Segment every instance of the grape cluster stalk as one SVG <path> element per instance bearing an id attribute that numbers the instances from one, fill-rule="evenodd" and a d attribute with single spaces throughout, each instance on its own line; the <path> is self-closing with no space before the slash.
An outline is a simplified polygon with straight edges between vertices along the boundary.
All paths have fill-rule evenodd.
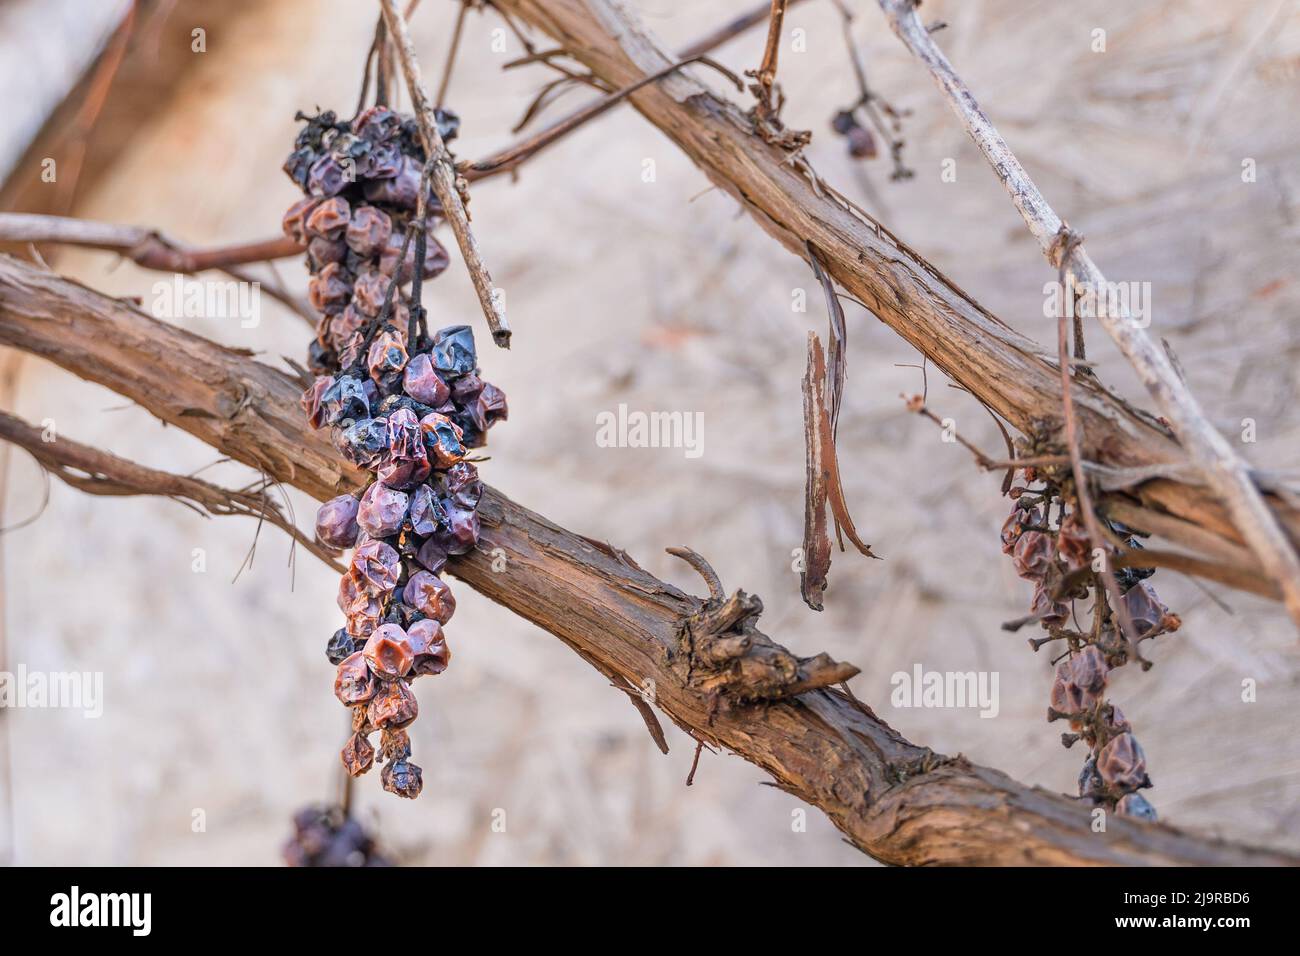
<path id="1" fill-rule="evenodd" d="M 457 605 L 441 575 L 449 557 L 473 550 L 481 533 L 477 509 L 483 488 L 469 451 L 485 444 L 488 428 L 509 414 L 504 392 L 480 378 L 472 329 L 460 324 L 429 334 L 420 283 L 443 272 L 450 259 L 432 233 L 440 208 L 425 175 L 426 160 L 415 120 L 377 104 L 348 122 L 329 112 L 306 118 L 284 170 L 306 194 L 284 214 L 284 232 L 306 246 L 310 303 L 321 317 L 307 358 L 315 378 L 301 400 L 312 428 L 327 428 L 343 457 L 373 474 L 362 493 L 340 495 L 321 506 L 316 519 L 316 538 L 333 549 L 354 549 L 337 595 L 346 623 L 329 639 L 325 653 L 336 669 L 334 693 L 352 712 L 352 732 L 340 755 L 348 775 L 361 776 L 379 762 L 383 789 L 413 799 L 423 787 L 422 769 L 412 761 L 408 727 L 418 716 L 418 702 L 409 686 L 415 677 L 443 673 L 451 659 L 444 630 Z M 437 118 L 444 141 L 454 137 L 459 123 L 453 114 L 439 110 Z"/>
<path id="2" fill-rule="evenodd" d="M 1061 735 L 1066 748 L 1082 741 L 1088 750 L 1077 782 L 1080 799 L 1133 818 L 1155 821 L 1157 812 L 1140 791 L 1152 786 L 1143 750 L 1123 712 L 1106 697 L 1110 672 L 1134 660 L 1145 669 L 1150 666 L 1137 649 L 1141 643 L 1179 628 L 1181 620 L 1163 604 L 1147 581 L 1154 569 L 1122 568 L 1114 571 L 1126 615 L 1136 632 L 1125 637 L 1121 632 L 1122 615 L 1110 605 L 1100 574 L 1112 556 L 1109 548 L 1093 546 L 1077 511 L 1077 503 L 1051 480 L 1030 467 L 1023 470 L 1029 485 L 1010 488 L 1013 505 L 1001 531 L 1002 551 L 1011 557 L 1017 575 L 1035 584 L 1029 616 L 1006 626 L 1013 628 L 1036 621 L 1048 636 L 1029 640 L 1034 650 L 1061 640 L 1066 649 L 1057 662 L 1047 715 L 1048 721 L 1067 720 L 1071 731 Z M 1129 551 L 1142 547 L 1129 528 L 1099 518 Z M 1072 608 L 1092 596 L 1092 622 L 1081 627 Z"/>

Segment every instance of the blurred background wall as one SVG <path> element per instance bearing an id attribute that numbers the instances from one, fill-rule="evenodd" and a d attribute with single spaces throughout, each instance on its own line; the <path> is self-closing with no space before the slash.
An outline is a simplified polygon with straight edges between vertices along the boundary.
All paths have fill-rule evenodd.
<path id="1" fill-rule="evenodd" d="M 710 558 L 726 584 L 762 595 L 764 629 L 804 655 L 826 650 L 863 668 L 852 689 L 908 737 L 1057 791 L 1072 791 L 1079 761 L 1044 720 L 1051 664 L 998 625 L 1025 612 L 1030 593 L 999 552 L 1000 476 L 977 472 L 966 452 L 904 409 L 899 393 L 920 391 L 919 356 L 857 306 L 849 306 L 849 379 L 838 437 L 846 490 L 858 526 L 884 562 L 836 554 L 824 614 L 802 605 L 790 553 L 801 541 L 803 466 L 800 386 L 806 329 L 826 327 L 814 280 L 629 108 L 620 108 L 473 195 L 474 224 L 516 329 L 511 352 L 480 346 L 484 373 L 510 395 L 511 420 L 493 431 L 486 480 L 562 525 L 625 549 L 652 573 L 698 593 L 700 580 L 662 549 L 686 544 Z M 7 668 L 104 672 L 103 718 L 39 709 L 1 711 L 0 855 L 27 864 L 277 863 L 294 808 L 333 796 L 347 717 L 333 697 L 324 641 L 339 624 L 333 573 L 263 528 L 252 567 L 233 579 L 255 537 L 251 520 L 205 520 L 167 500 L 91 498 L 49 481 L 22 452 L 4 461 L 3 610 Z M 1300 19 L 1295 2 L 925 2 L 926 17 L 948 22 L 939 39 L 1023 162 L 1111 279 L 1152 282 L 1154 332 L 1174 346 L 1193 388 L 1229 436 L 1256 419 L 1252 461 L 1278 470 L 1300 467 L 1296 397 L 1300 230 Z M 661 756 L 623 695 L 553 638 L 454 582 L 459 608 L 448 631 L 454 666 L 418 689 L 422 714 L 413 731 L 426 792 L 407 804 L 362 778 L 357 803 L 392 855 L 409 863 L 869 864 L 813 809 L 804 832 L 792 824 L 801 805 L 735 756 L 707 754 L 687 790 L 693 743 L 669 724 L 670 756 Z M 376 9 L 356 0 L 162 4 L 163 20 L 141 28 L 91 133 L 80 183 L 40 184 L 30 140 L 109 38 L 126 5 L 86 0 L 0 0 L 0 71 L 7 122 L 0 131 L 6 206 L 151 226 L 203 246 L 274 236 L 296 189 L 278 169 L 294 137 L 296 109 L 352 111 Z M 1185 626 L 1147 651 L 1157 667 L 1119 672 L 1113 694 L 1144 742 L 1164 820 L 1241 839 L 1300 848 L 1300 747 L 1294 731 L 1300 683 L 1295 634 L 1277 605 L 1160 573 L 1158 590 Z M 811 163 L 995 313 L 1041 342 L 1053 341 L 1041 286 L 1054 277 L 989 170 L 870 2 L 850 0 L 871 86 L 902 110 L 910 180 L 891 182 L 889 159 L 851 160 L 828 121 L 857 95 L 834 5 L 810 0 L 790 11 L 780 73 L 789 126 L 814 130 Z M 0 354 L 0 406 L 69 436 L 173 472 L 212 466 L 217 453 L 105 391 L 33 359 Z M 500 68 L 524 52 L 491 14 L 470 16 L 448 101 L 464 120 L 456 154 L 473 159 L 503 145 L 547 70 Z M 919 663 L 927 669 L 998 671 L 1000 712 L 892 708 L 890 675 Z M 596 415 L 628 408 L 704 413 L 704 451 L 598 448 Z M 304 322 L 264 297 L 261 324 L 187 318 L 186 327 L 274 362 L 305 352 Z M 633 4 L 670 49 L 751 8 L 752 0 L 641 0 Z M 159 278 L 104 253 L 51 249 L 53 267 L 111 295 L 146 295 Z M 930 405 L 981 447 L 1000 454 L 1001 440 L 984 410 L 929 369 Z M 453 267 L 428 289 L 433 323 L 481 322 L 472 289 L 453 252 Z M 412 26 L 427 74 L 439 75 L 457 5 L 422 0 Z M 1088 343 L 1105 381 L 1140 401 L 1141 391 L 1098 329 Z M 724 46 L 718 57 L 737 71 L 757 66 L 762 27 Z M 244 468 L 220 463 L 203 474 L 231 485 L 249 480 Z M 305 269 L 289 260 L 277 269 L 291 287 L 305 290 Z M 290 494 L 300 525 L 309 526 L 313 503 Z M 1257 681 L 1258 702 L 1241 702 L 1242 680 Z M 190 51 L 192 29 L 205 29 L 206 52 Z M 807 290 L 808 312 L 792 312 L 794 289 Z M 571 91 L 548 116 L 588 97 Z"/>

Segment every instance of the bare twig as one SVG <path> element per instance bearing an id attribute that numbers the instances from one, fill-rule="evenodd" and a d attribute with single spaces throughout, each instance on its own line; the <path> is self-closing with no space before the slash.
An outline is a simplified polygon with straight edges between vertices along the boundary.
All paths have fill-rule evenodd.
<path id="1" fill-rule="evenodd" d="M 495 343 L 502 348 L 509 348 L 511 331 L 502 306 L 502 299 L 495 293 L 491 277 L 469 224 L 469 218 L 458 187 L 453 163 L 439 132 L 434 110 L 429 101 L 406 22 L 392 0 L 379 0 L 388 29 L 396 41 L 397 52 L 420 129 L 427 156 L 434 161 L 431 178 L 433 188 L 456 238 Z"/>
<path id="2" fill-rule="evenodd" d="M 776 77 L 781 33 L 788 0 L 771 0 L 768 32 L 763 56 L 758 69 L 754 74 L 758 84 L 759 109 L 762 115 L 769 117 L 777 112 L 780 103 L 773 103 L 773 94 Z"/>
<path id="3" fill-rule="evenodd" d="M 436 108 L 441 108 L 445 105 L 447 92 L 454 69 L 464 25 L 470 6 L 466 0 L 461 0 L 442 76 L 434 103 Z M 405 15 L 409 18 L 410 12 Z"/>
<path id="4" fill-rule="evenodd" d="M 61 435 L 51 442 L 45 440 L 41 429 L 0 410 L 0 439 L 25 449 L 44 469 L 72 487 L 90 494 L 105 496 L 158 496 L 171 499 L 200 513 L 216 516 L 240 515 L 270 522 L 324 563 L 341 574 L 347 571 L 334 557 L 332 552 L 300 531 L 276 504 L 265 494 L 265 487 L 256 491 L 226 489 L 201 479 L 159 471 L 82 444 Z"/>
<path id="5" fill-rule="evenodd" d="M 1164 415 L 1181 444 L 1232 517 L 1235 526 L 1280 589 L 1291 618 L 1300 626 L 1300 558 L 1252 477 L 1250 467 L 1211 424 L 1165 354 L 1126 308 L 1112 309 L 1103 305 L 1092 310 L 1134 369 Z M 896 34 L 929 71 L 952 110 L 991 165 L 1050 263 L 1063 268 L 1087 298 L 1095 302 L 1100 291 L 1104 299 L 1108 281 L 1081 244 L 1066 252 L 1060 241 L 1063 222 L 1045 198 L 918 18 L 915 0 L 878 0 Z"/>

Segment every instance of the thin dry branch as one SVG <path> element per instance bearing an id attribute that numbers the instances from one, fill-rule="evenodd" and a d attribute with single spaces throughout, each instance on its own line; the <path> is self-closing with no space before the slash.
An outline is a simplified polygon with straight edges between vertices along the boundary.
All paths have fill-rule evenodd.
<path id="1" fill-rule="evenodd" d="M 771 774 L 778 786 L 823 809 L 853 845 L 886 862 L 902 864 L 1297 864 L 1297 856 L 1199 836 L 1170 827 L 1112 817 L 1105 833 L 1092 832 L 1092 814 L 1080 802 L 1017 783 L 1004 774 L 910 743 L 853 698 L 827 685 L 853 670 L 824 657 L 798 658 L 754 628 L 758 600 L 739 591 L 726 600 L 695 598 L 641 570 L 626 554 L 568 532 L 488 487 L 480 504 L 483 538 L 474 552 L 451 560 L 450 571 L 479 591 L 558 637 L 613 682 L 651 689 L 658 709 L 693 736 L 728 748 Z M 232 350 L 155 320 L 129 305 L 11 258 L 0 256 L 0 342 L 43 356 L 82 377 L 105 385 L 228 455 L 322 500 L 358 486 L 364 477 L 341 460 L 323 433 L 308 431 L 297 402 L 301 386 L 294 378 Z M 498 547 L 508 556 L 503 569 L 493 554 Z"/>
<path id="2" fill-rule="evenodd" d="M 1055 353 L 1019 333 L 985 309 L 884 226 L 825 185 L 820 193 L 806 176 L 790 168 L 787 154 L 761 141 L 745 112 L 682 72 L 632 94 L 631 104 L 676 144 L 699 168 L 788 250 L 806 260 L 809 240 L 830 277 L 942 371 L 1044 451 L 1065 451 L 1059 369 Z M 1148 510 L 1182 520 L 1232 545 L 1245 542 L 1233 518 L 1210 490 L 1181 472 L 1189 457 L 1160 420 L 1132 406 L 1086 376 L 1076 381 L 1073 396 L 1083 438 L 1083 459 L 1113 469 L 1151 469 L 1152 477 L 1128 490 L 1127 495 Z M 495 6 L 547 33 L 606 83 L 621 87 L 662 69 L 672 62 L 623 5 L 600 0 L 496 0 Z M 1286 498 L 1270 492 L 1268 499 L 1289 532 L 1300 540 L 1300 513 Z"/>
<path id="3" fill-rule="evenodd" d="M 1300 556 L 1256 483 L 1250 467 L 1210 423 L 1168 357 L 1125 307 L 1113 310 L 1103 305 L 1091 310 L 1131 364 L 1209 486 L 1226 507 L 1236 529 L 1282 592 L 1291 618 L 1300 626 Z M 916 15 L 916 0 L 878 0 L 896 35 L 929 71 L 947 103 L 993 168 L 1049 262 L 1071 276 L 1087 302 L 1106 298 L 1107 280 L 1080 243 L 1066 247 L 1061 241 L 1065 224 L 1047 201 Z"/>
<path id="4" fill-rule="evenodd" d="M 335 553 L 301 532 L 268 495 L 265 487 L 258 490 L 227 489 L 202 479 L 155 470 L 60 435 L 49 441 L 43 430 L 0 410 L 0 438 L 26 450 L 48 472 L 70 486 L 86 493 L 102 496 L 158 496 L 172 499 L 202 514 L 217 516 L 245 516 L 268 522 L 288 534 L 292 540 L 340 574 L 347 570 L 335 559 Z"/>
<path id="5" fill-rule="evenodd" d="M 439 132 L 435 114 L 426 89 L 406 22 L 392 0 L 379 0 L 385 24 L 396 43 L 396 49 L 427 155 L 432 160 L 431 183 L 456 239 L 494 341 L 500 347 L 509 348 L 511 333 L 500 298 L 495 292 L 491 277 L 470 226 L 469 219 L 457 182 L 454 165 Z"/>
<path id="6" fill-rule="evenodd" d="M 239 266 L 301 255 L 305 248 L 287 237 L 202 249 L 191 248 L 149 228 L 51 215 L 0 212 L 0 243 L 64 244 L 115 252 L 143 268 L 164 272 L 192 274 L 208 270 L 222 271 L 240 281 L 252 281 L 250 275 Z M 262 283 L 267 293 L 303 316 L 314 326 L 315 321 L 305 304 L 277 285 Z"/>

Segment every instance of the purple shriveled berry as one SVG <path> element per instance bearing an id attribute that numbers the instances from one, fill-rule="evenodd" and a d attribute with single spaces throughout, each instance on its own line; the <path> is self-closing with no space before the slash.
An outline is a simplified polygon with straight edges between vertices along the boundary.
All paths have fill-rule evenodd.
<path id="1" fill-rule="evenodd" d="M 1102 797 L 1105 791 L 1105 784 L 1097 770 L 1096 761 L 1092 755 L 1088 756 L 1078 777 L 1078 791 L 1081 798 L 1096 800 Z"/>
<path id="2" fill-rule="evenodd" d="M 432 362 L 428 354 L 420 353 L 411 358 L 405 368 L 403 376 L 403 388 L 407 395 L 419 402 L 435 408 L 447 401 L 451 393 L 446 383 L 433 369 Z"/>
<path id="3" fill-rule="evenodd" d="M 1110 704 L 1103 714 L 1103 720 L 1107 736 L 1114 736 L 1124 733 L 1131 732 L 1132 728 L 1124 713 L 1116 706 Z"/>
<path id="4" fill-rule="evenodd" d="M 309 240 L 307 252 L 309 270 L 313 272 L 319 272 L 327 265 L 334 263 L 343 264 L 346 258 L 347 252 L 346 244 L 341 240 L 322 239 L 317 237 Z"/>
<path id="5" fill-rule="evenodd" d="M 1163 631 L 1177 630 L 1181 624 L 1180 618 L 1171 612 L 1160 600 L 1152 588 L 1144 582 L 1139 582 L 1121 596 L 1140 638 L 1156 629 Z"/>
<path id="6" fill-rule="evenodd" d="M 504 392 L 490 383 L 485 383 L 484 387 L 469 409 L 470 417 L 476 429 L 480 432 L 486 432 L 497 420 L 504 420 L 508 418 L 508 408 Z"/>
<path id="7" fill-rule="evenodd" d="M 423 538 L 432 534 L 444 518 L 444 512 L 428 484 L 420 483 L 412 490 L 409 514 L 411 530 L 417 535 Z"/>
<path id="8" fill-rule="evenodd" d="M 408 725 L 418 717 L 418 704 L 415 697 L 403 680 L 379 681 L 378 689 L 368 703 L 367 718 L 372 725 L 378 728 L 400 728 Z"/>
<path id="9" fill-rule="evenodd" d="M 384 384 L 394 383 L 399 380 L 407 361 L 408 356 L 403 336 L 392 326 L 387 326 L 376 335 L 369 348 L 367 355 L 367 365 L 371 378 L 378 383 Z"/>
<path id="10" fill-rule="evenodd" d="M 479 478 L 476 466 L 469 461 L 461 461 L 452 465 L 441 475 L 441 486 L 451 505 L 468 510 L 476 508 L 482 496 L 483 486 Z"/>
<path id="11" fill-rule="evenodd" d="M 359 160 L 357 170 L 359 175 L 367 180 L 394 178 L 402 169 L 402 154 L 398 146 L 392 143 L 379 143 L 372 146 L 365 156 Z"/>
<path id="12" fill-rule="evenodd" d="M 1101 650 L 1094 645 L 1087 645 L 1067 664 L 1071 682 L 1087 694 L 1094 697 L 1099 696 L 1106 686 L 1109 667 Z"/>
<path id="13" fill-rule="evenodd" d="M 436 576 L 426 571 L 418 571 L 411 575 L 403 591 L 403 601 L 439 624 L 446 624 L 455 612 L 456 603 L 450 587 Z"/>
<path id="14" fill-rule="evenodd" d="M 456 508 L 446 508 L 446 526 L 441 528 L 428 540 L 435 541 L 448 555 L 460 555 L 472 550 L 479 540 L 480 532 L 480 521 L 476 511 Z"/>
<path id="15" fill-rule="evenodd" d="M 394 276 L 399 283 L 404 284 L 413 280 L 415 266 L 415 236 L 408 245 L 405 257 L 399 264 L 404 236 L 395 230 L 380 254 L 379 268 L 385 275 Z M 432 235 L 426 235 L 426 246 L 422 272 L 422 278 L 429 279 L 436 277 L 448 267 L 450 259 L 445 247 Z"/>
<path id="16" fill-rule="evenodd" d="M 316 311 L 331 314 L 341 313 L 352 297 L 352 286 L 348 275 L 339 262 L 331 262 L 323 267 L 319 273 L 310 280 L 308 294 L 310 304 Z"/>
<path id="17" fill-rule="evenodd" d="M 848 110 L 841 110 L 833 117 L 831 125 L 834 131 L 842 135 L 846 134 L 852 128 L 859 126 L 858 122 L 852 111 Z"/>
<path id="18" fill-rule="evenodd" d="M 1134 736 L 1130 733 L 1123 733 L 1111 739 L 1102 750 L 1097 759 L 1098 771 L 1109 784 L 1124 790 L 1132 790 L 1149 785 L 1144 752 Z"/>
<path id="19" fill-rule="evenodd" d="M 385 764 L 381 772 L 381 779 L 384 790 L 409 799 L 418 797 L 422 789 L 422 775 L 421 768 L 405 759 L 398 759 Z"/>
<path id="20" fill-rule="evenodd" d="M 377 692 L 377 682 L 362 654 L 358 652 L 351 655 L 339 664 L 336 674 L 334 690 L 339 700 L 347 706 L 371 700 Z"/>
<path id="21" fill-rule="evenodd" d="M 485 383 L 475 371 L 471 371 L 452 381 L 451 395 L 454 402 L 459 406 L 466 407 L 472 404 L 483 390 Z"/>
<path id="22" fill-rule="evenodd" d="M 337 351 L 342 349 L 353 334 L 358 332 L 366 322 L 366 318 L 350 303 L 336 316 L 329 317 L 329 324 L 327 330 L 328 345 Z"/>
<path id="23" fill-rule="evenodd" d="M 467 450 L 462 443 L 463 431 L 447 416 L 434 412 L 420 418 L 419 423 L 424 435 L 424 442 L 432 456 L 435 465 L 440 468 L 447 468 L 459 461 L 467 454 Z"/>
<path id="24" fill-rule="evenodd" d="M 392 280 L 377 270 L 368 270 L 356 278 L 353 285 L 352 306 L 368 317 L 378 316 L 382 308 Z"/>
<path id="25" fill-rule="evenodd" d="M 356 523 L 371 536 L 376 538 L 387 537 L 400 531 L 405 521 L 409 505 L 409 497 L 406 493 L 390 488 L 381 482 L 375 482 L 369 486 L 363 495 L 358 507 Z"/>
<path id="26" fill-rule="evenodd" d="M 395 175 L 368 180 L 363 183 L 363 190 L 366 198 L 369 202 L 408 211 L 416 210 L 422 174 L 421 164 L 408 156 L 403 156 L 399 162 Z M 428 207 L 431 214 L 436 215 L 442 212 L 441 206 L 430 188 Z"/>
<path id="27" fill-rule="evenodd" d="M 309 236 L 330 240 L 338 240 L 342 237 L 351 219 L 351 208 L 346 199 L 337 196 L 320 202 L 306 219 L 305 228 Z"/>
<path id="28" fill-rule="evenodd" d="M 359 530 L 357 517 L 359 506 L 357 499 L 352 494 L 344 494 L 331 499 L 322 505 L 316 515 L 316 538 L 330 548 L 342 549 L 352 547 L 356 542 Z"/>
<path id="29" fill-rule="evenodd" d="M 356 643 L 344 628 L 339 628 L 331 637 L 327 643 L 326 654 L 331 664 L 337 665 L 358 650 Z"/>
<path id="30" fill-rule="evenodd" d="M 846 132 L 849 156 L 860 159 L 873 159 L 879 154 L 875 138 L 871 131 L 859 125 L 855 126 Z"/>
<path id="31" fill-rule="evenodd" d="M 321 201 L 312 197 L 307 197 L 297 201 L 287 210 L 282 219 L 282 230 L 286 236 L 301 245 L 305 245 L 308 239 L 306 221 Z"/>
<path id="32" fill-rule="evenodd" d="M 438 574 L 442 572 L 446 565 L 448 557 L 448 552 L 436 538 L 431 536 L 419 548 L 416 557 L 417 562 L 432 574 Z"/>
<path id="33" fill-rule="evenodd" d="M 329 376 L 317 376 L 310 387 L 303 394 L 300 403 L 312 428 L 319 429 L 326 423 L 326 412 L 323 405 L 323 396 L 333 383 L 333 378 Z"/>
<path id="34" fill-rule="evenodd" d="M 423 482 L 430 475 L 430 464 L 424 443 L 422 427 L 414 412 L 403 406 L 390 411 L 388 417 L 387 450 L 382 454 L 378 473 L 381 480 L 394 486 L 409 487 Z"/>
<path id="35" fill-rule="evenodd" d="M 398 624 L 383 624 L 374 631 L 366 643 L 362 654 L 373 672 L 380 678 L 386 680 L 395 680 L 405 676 L 410 671 L 414 661 L 414 654 L 406 633 Z"/>
<path id="36" fill-rule="evenodd" d="M 349 572 L 359 591 L 374 596 L 383 596 L 393 590 L 399 577 L 401 567 L 400 558 L 396 551 L 383 541 L 370 539 L 359 545 L 353 554 Z"/>
<path id="37" fill-rule="evenodd" d="M 1018 575 L 1029 580 L 1037 580 L 1042 578 L 1050 567 L 1054 556 L 1054 545 L 1051 537 L 1043 532 L 1029 531 L 1021 535 L 1015 546 L 1013 554 L 1013 564 Z"/>
<path id="38" fill-rule="evenodd" d="M 373 144 L 385 142 L 397 136 L 401 128 L 401 117 L 386 106 L 374 105 L 358 115 L 353 125 L 357 135 Z"/>
<path id="39" fill-rule="evenodd" d="M 445 378 L 452 378 L 462 376 L 474 371 L 477 365 L 476 352 L 472 330 L 469 326 L 462 325 L 443 328 L 436 333 L 431 356 L 434 367 Z"/>
<path id="40" fill-rule="evenodd" d="M 430 676 L 439 674 L 447 668 L 451 657 L 441 625 L 431 618 L 425 618 L 411 625 L 406 634 L 414 652 L 413 675 Z"/>
<path id="41" fill-rule="evenodd" d="M 1117 802 L 1116 810 L 1120 815 L 1148 822 L 1156 822 L 1158 818 L 1155 808 L 1144 796 L 1137 792 L 1133 792 L 1126 795 Z"/>
<path id="42" fill-rule="evenodd" d="M 385 762 L 409 758 L 411 751 L 410 739 L 407 731 L 400 728 L 386 728 L 381 732 L 379 752 L 379 759 Z"/>
<path id="43" fill-rule="evenodd" d="M 346 771 L 350 776 L 355 777 L 362 775 L 374 766 L 375 750 L 363 734 L 354 733 L 346 743 L 341 753 L 341 759 Z"/>
<path id="44" fill-rule="evenodd" d="M 1062 602 L 1053 600 L 1047 588 L 1040 581 L 1036 583 L 1031 606 L 1031 614 L 1037 616 L 1039 621 L 1045 626 L 1060 625 L 1067 622 L 1069 615 L 1069 607 Z"/>
<path id="45" fill-rule="evenodd" d="M 363 352 L 365 344 L 363 331 L 358 330 L 347 337 L 338 351 L 338 363 L 341 368 L 350 369 L 360 364 L 363 357 Z"/>
<path id="46" fill-rule="evenodd" d="M 388 445 L 388 433 L 387 420 L 383 418 L 362 418 L 346 428 L 340 433 L 341 437 L 338 447 L 348 460 L 361 467 L 369 468 L 377 464 Z"/>
<path id="47" fill-rule="evenodd" d="M 370 258 L 381 253 L 385 247 L 392 232 L 392 222 L 387 213 L 373 206 L 363 205 L 354 210 L 345 235 L 347 246 L 363 258 Z"/>
<path id="48" fill-rule="evenodd" d="M 328 424 L 335 425 L 366 418 L 369 414 L 369 401 L 361 380 L 347 375 L 340 375 L 335 378 L 321 395 L 321 404 L 324 420 Z"/>
<path id="49" fill-rule="evenodd" d="M 1083 721 L 1073 716 L 1090 710 L 1096 700 L 1071 681 L 1068 663 L 1062 663 L 1057 669 L 1050 696 L 1051 708 L 1059 714 L 1070 715 L 1070 725 L 1073 730 L 1082 730 Z"/>
<path id="50" fill-rule="evenodd" d="M 327 154 L 322 156 L 312 164 L 307 176 L 307 187 L 311 195 L 319 197 L 332 197 L 343 191 L 354 178 L 349 176 L 343 165 L 333 155 Z"/>

